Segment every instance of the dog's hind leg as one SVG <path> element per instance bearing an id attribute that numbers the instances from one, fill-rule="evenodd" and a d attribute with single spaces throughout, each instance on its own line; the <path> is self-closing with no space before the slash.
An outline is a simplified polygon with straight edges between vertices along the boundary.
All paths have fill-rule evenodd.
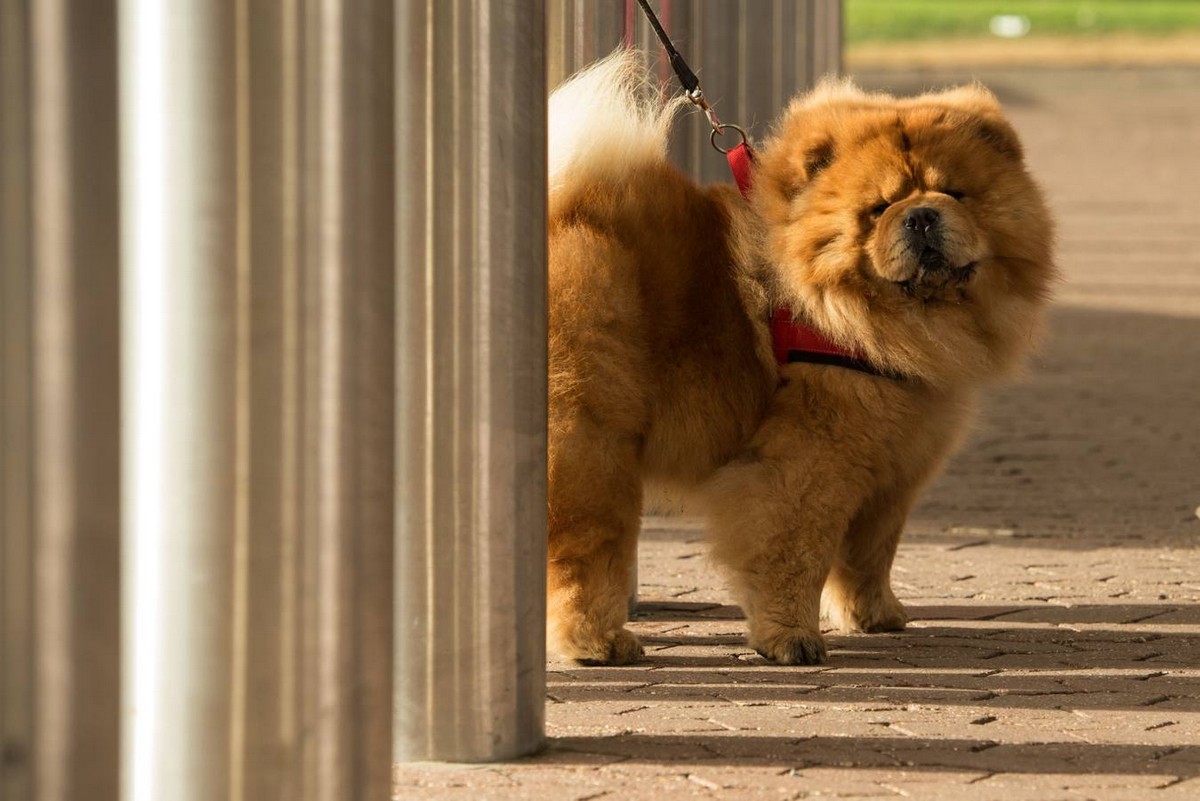
<path id="1" fill-rule="evenodd" d="M 550 281 L 549 394 L 547 629 L 549 649 L 565 657 L 589 663 L 620 664 L 635 660 L 643 652 L 635 636 L 625 629 L 630 571 L 635 557 L 642 498 L 642 444 L 649 417 L 644 393 L 653 376 L 648 368 L 636 258 L 601 228 L 565 223 L 557 227 L 551 239 Z"/>
<path id="2" fill-rule="evenodd" d="M 627 664 L 644 653 L 636 637 L 625 628 L 630 573 L 635 555 L 640 521 L 641 491 L 638 438 L 598 424 L 580 409 L 569 418 L 552 420 L 549 469 L 548 636 L 550 649 L 565 657 L 592 664 Z"/>

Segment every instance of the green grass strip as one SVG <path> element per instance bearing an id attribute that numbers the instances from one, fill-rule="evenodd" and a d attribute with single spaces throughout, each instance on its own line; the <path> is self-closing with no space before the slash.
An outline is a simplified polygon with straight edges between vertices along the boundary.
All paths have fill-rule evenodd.
<path id="1" fill-rule="evenodd" d="M 989 21 L 995 16 L 1005 14 L 1024 15 L 1032 21 L 1030 35 L 1079 36 L 1120 33 L 1129 33 L 1158 36 L 1200 30 L 1200 1 L 1191 0 L 845 0 L 845 26 L 847 41 L 896 41 L 989 36 Z"/>

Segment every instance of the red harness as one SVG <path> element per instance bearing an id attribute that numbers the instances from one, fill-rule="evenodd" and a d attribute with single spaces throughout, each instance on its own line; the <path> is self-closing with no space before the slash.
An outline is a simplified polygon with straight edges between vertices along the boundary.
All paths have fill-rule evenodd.
<path id="1" fill-rule="evenodd" d="M 777 361 L 781 366 L 791 363 L 800 362 L 836 365 L 876 375 L 893 377 L 878 369 L 862 356 L 837 344 L 815 329 L 796 321 L 790 308 L 779 306 L 773 308 L 769 322 L 774 354 Z M 748 199 L 752 182 L 753 153 L 748 144 L 744 141 L 726 152 L 726 157 L 735 181 L 743 196 Z"/>

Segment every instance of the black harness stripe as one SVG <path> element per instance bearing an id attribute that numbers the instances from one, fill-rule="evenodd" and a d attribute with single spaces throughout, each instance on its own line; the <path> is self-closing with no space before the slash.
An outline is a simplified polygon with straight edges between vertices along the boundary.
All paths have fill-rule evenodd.
<path id="1" fill-rule="evenodd" d="M 875 376 L 887 378 L 894 380 L 904 380 L 903 376 L 888 371 L 880 370 L 868 362 L 851 357 L 817 352 L 797 350 L 788 350 L 787 363 L 804 363 L 835 366 L 854 370 Z"/>

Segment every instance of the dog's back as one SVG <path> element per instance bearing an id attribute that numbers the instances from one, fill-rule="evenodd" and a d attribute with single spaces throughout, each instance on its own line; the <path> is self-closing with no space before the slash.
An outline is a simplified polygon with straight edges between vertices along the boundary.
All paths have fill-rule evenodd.
<path id="1" fill-rule="evenodd" d="M 550 344 L 552 414 L 578 402 L 599 409 L 642 440 L 642 474 L 686 484 L 701 479 L 748 435 L 774 380 L 773 361 L 761 331 L 749 321 L 755 300 L 747 297 L 738 273 L 751 258 L 737 242 L 747 214 L 744 200 L 729 186 L 702 188 L 678 171 L 667 159 L 667 136 L 681 99 L 664 102 L 637 51 L 619 51 L 570 79 L 550 99 Z"/>

